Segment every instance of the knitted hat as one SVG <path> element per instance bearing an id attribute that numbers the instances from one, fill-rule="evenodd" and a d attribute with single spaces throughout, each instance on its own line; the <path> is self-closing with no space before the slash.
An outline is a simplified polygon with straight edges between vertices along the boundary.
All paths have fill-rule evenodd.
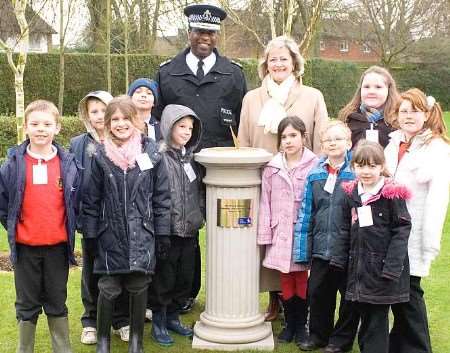
<path id="1" fill-rule="evenodd" d="M 152 93 L 154 97 L 154 107 L 155 105 L 156 107 L 158 94 L 157 85 L 156 81 L 146 78 L 138 78 L 129 85 L 128 92 L 127 91 L 128 96 L 132 97 L 135 91 L 140 87 L 146 87 L 151 90 Z"/>

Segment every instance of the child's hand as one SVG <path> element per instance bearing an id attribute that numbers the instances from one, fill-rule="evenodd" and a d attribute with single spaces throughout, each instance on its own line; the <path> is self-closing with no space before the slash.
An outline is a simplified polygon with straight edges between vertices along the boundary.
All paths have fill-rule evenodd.
<path id="1" fill-rule="evenodd" d="M 167 259 L 169 251 L 171 244 L 169 236 L 159 236 L 157 237 L 156 238 L 156 254 L 157 258 L 163 260 Z"/>

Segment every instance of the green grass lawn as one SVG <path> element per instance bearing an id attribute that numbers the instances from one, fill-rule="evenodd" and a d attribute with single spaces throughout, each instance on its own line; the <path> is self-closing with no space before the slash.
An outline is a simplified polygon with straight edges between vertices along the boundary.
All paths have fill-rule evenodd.
<path id="1" fill-rule="evenodd" d="M 443 234 L 441 251 L 437 260 L 433 263 L 430 276 L 422 280 L 428 309 L 431 338 L 434 353 L 450 353 L 449 329 L 450 325 L 450 287 L 448 282 L 450 278 L 450 212 L 448 212 Z M 13 273 L 0 273 L 0 307 L 4 308 L 0 312 L 0 353 L 11 353 L 15 352 L 17 337 L 17 330 L 14 306 L 15 295 Z M 83 311 L 80 296 L 80 280 L 81 272 L 80 268 L 73 268 L 70 273 L 68 288 L 68 301 L 72 348 L 74 353 L 95 352 L 95 346 L 85 346 L 80 343 L 81 324 L 79 319 Z M 145 330 L 145 352 L 195 352 L 191 348 L 191 340 L 174 336 L 177 344 L 168 348 L 162 348 L 151 341 L 149 337 L 150 324 L 147 324 Z M 45 316 L 41 316 L 38 326 L 35 351 L 39 353 L 51 353 L 50 341 L 45 320 Z M 191 313 L 182 317 L 185 323 L 191 325 L 197 320 L 204 306 L 205 294 L 203 289 L 199 296 L 199 301 Z M 127 345 L 116 337 L 112 338 L 112 353 L 127 352 Z M 294 344 L 284 344 L 276 347 L 275 352 L 300 352 Z M 5 233 L 3 228 L 0 232 L 0 252 L 8 251 L 8 246 Z M 261 295 L 261 311 L 266 306 L 266 295 Z M 280 321 L 274 323 L 273 328 L 276 335 L 280 330 Z M 450 126 L 450 112 L 445 112 L 446 126 Z M 354 348 L 353 352 L 358 352 L 358 348 Z M 79 240 L 76 246 L 79 250 Z"/>

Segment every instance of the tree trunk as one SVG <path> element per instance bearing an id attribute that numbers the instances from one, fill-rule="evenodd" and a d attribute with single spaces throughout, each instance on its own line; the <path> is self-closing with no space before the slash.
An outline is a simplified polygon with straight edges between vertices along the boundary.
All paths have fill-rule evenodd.
<path id="1" fill-rule="evenodd" d="M 19 49 L 17 64 L 12 66 L 15 76 L 16 107 L 16 115 L 17 143 L 20 144 L 25 140 L 25 136 L 23 127 L 24 119 L 24 108 L 25 104 L 24 99 L 24 94 L 23 77 L 26 64 L 29 42 L 29 34 L 27 21 L 25 16 L 25 12 L 27 1 L 25 0 L 15 0 L 15 9 L 14 9 L 18 23 L 20 28 Z M 12 62 L 12 51 L 11 54 L 11 58 L 10 65 Z"/>
<path id="2" fill-rule="evenodd" d="M 308 56 L 308 52 L 314 35 L 316 31 L 318 22 L 320 21 L 322 8 L 323 8 L 323 0 L 317 0 L 313 7 L 308 26 L 306 29 L 305 33 L 300 44 L 300 50 L 302 54 L 305 58 Z"/>
<path id="3" fill-rule="evenodd" d="M 129 20 L 130 16 L 129 13 L 129 9 L 127 1 L 124 1 L 125 11 L 126 17 L 124 23 L 124 51 L 125 73 L 125 92 L 127 91 L 129 82 L 129 62 L 128 57 L 129 35 Z"/>
<path id="4" fill-rule="evenodd" d="M 65 75 L 64 44 L 65 38 L 64 19 L 64 1 L 60 0 L 59 4 L 60 6 L 60 34 L 59 47 L 60 45 L 59 52 L 59 83 L 58 106 L 59 114 L 63 115 L 64 96 L 65 82 Z"/>
<path id="5" fill-rule="evenodd" d="M 17 140 L 17 144 L 22 143 L 25 139 L 24 126 L 23 128 L 24 122 L 24 112 L 25 108 L 24 95 L 23 76 L 23 72 L 16 72 L 14 76 L 15 76 L 15 84 L 16 106 L 16 120 Z"/>
<path id="6" fill-rule="evenodd" d="M 156 39 L 157 25 L 159 14 L 160 8 L 160 4 L 161 0 L 156 0 L 154 13 L 153 14 L 152 24 L 150 36 L 149 47 L 149 52 L 152 53 Z"/>
<path id="7" fill-rule="evenodd" d="M 105 0 L 100 1 L 96 0 L 89 0 L 86 1 L 90 16 L 90 21 L 89 25 L 92 36 L 92 45 L 95 52 L 100 53 L 104 53 L 106 50 L 106 40 L 105 35 L 106 29 L 106 25 L 107 9 Z"/>
<path id="8" fill-rule="evenodd" d="M 107 16 L 106 17 L 106 45 L 107 65 L 107 89 L 110 94 L 112 89 L 111 78 L 111 1 L 107 0 L 106 3 L 107 8 L 106 9 Z"/>

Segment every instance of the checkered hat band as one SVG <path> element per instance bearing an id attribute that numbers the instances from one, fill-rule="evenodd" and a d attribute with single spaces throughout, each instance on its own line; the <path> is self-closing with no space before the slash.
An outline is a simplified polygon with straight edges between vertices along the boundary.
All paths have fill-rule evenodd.
<path id="1" fill-rule="evenodd" d="M 220 24 L 205 23 L 199 22 L 190 22 L 189 24 L 191 28 L 196 28 L 208 30 L 219 31 L 220 29 Z"/>

